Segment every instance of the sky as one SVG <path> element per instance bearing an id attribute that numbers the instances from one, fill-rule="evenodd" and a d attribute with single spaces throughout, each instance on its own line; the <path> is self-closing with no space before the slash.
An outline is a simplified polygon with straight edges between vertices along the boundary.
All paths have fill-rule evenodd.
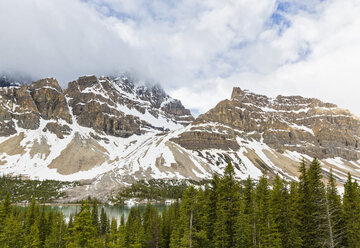
<path id="1" fill-rule="evenodd" d="M 171 0 L 0 0 L 0 73 L 35 78 L 55 77 L 65 89 L 67 83 L 83 75 L 115 75 L 121 72 L 129 72 L 144 80 L 160 84 L 173 97 L 178 99 L 196 115 L 206 112 L 220 101 L 230 97 L 233 86 L 270 96 L 285 95 L 300 95 L 334 103 L 360 116 L 360 0 Z"/>

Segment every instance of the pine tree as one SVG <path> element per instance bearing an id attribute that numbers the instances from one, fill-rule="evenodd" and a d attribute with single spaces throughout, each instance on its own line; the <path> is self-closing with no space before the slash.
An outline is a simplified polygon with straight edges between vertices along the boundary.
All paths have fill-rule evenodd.
<path id="1" fill-rule="evenodd" d="M 163 210 L 162 218 L 161 233 L 161 239 L 160 244 L 162 248 L 166 248 L 170 247 L 170 241 L 172 234 L 176 228 L 177 226 L 176 224 L 178 220 L 179 216 L 179 203 L 177 200 L 175 203 L 171 204 L 168 210 L 167 211 L 165 207 Z"/>
<path id="2" fill-rule="evenodd" d="M 286 227 L 287 233 L 283 240 L 283 247 L 288 248 L 295 248 L 302 247 L 301 230 L 302 226 L 301 225 L 301 209 L 299 206 L 299 190 L 298 183 L 294 182 L 290 182 L 290 191 L 288 195 L 286 200 L 288 209 L 287 212 L 288 213 L 286 218 L 287 228 Z"/>
<path id="3" fill-rule="evenodd" d="M 193 236 L 193 241 L 194 239 L 193 246 L 194 248 L 201 247 L 211 247 L 210 244 L 211 244 L 206 229 L 208 225 L 208 214 L 206 213 L 207 209 L 206 207 L 208 203 L 208 201 L 207 192 L 200 187 L 197 191 L 196 203 L 196 207 L 193 224 L 194 229 Z"/>
<path id="4" fill-rule="evenodd" d="M 124 214 L 122 214 L 120 221 L 119 231 L 118 236 L 118 244 L 119 246 L 117 247 L 123 248 L 127 248 L 127 240 L 125 226 Z"/>
<path id="5" fill-rule="evenodd" d="M 117 246 L 118 236 L 117 222 L 115 218 L 112 218 L 110 226 L 110 232 L 109 236 L 108 245 L 110 247 L 115 247 Z"/>
<path id="6" fill-rule="evenodd" d="M 250 220 L 251 216 L 247 214 L 245 214 L 245 205 L 244 201 L 240 201 L 240 207 L 239 214 L 236 221 L 235 226 L 235 248 L 244 248 L 251 247 L 252 239 L 252 229 L 251 222 Z"/>
<path id="7" fill-rule="evenodd" d="M 299 187 L 300 207 L 302 219 L 302 234 L 303 246 L 311 248 L 321 247 L 326 242 L 327 234 L 326 210 L 325 197 L 325 190 L 324 185 L 321 180 L 322 178 L 321 173 L 321 169 L 320 164 L 316 158 L 311 162 L 309 169 L 307 171 L 305 167 L 305 162 L 302 163 L 301 168 L 301 173 Z"/>
<path id="8" fill-rule="evenodd" d="M 40 239 L 41 247 L 43 247 L 45 243 L 46 237 L 48 233 L 48 229 L 47 220 L 45 214 L 45 206 L 42 206 L 42 208 L 39 216 L 38 227 L 40 235 Z"/>
<path id="9" fill-rule="evenodd" d="M 234 168 L 230 162 L 225 168 L 224 175 L 221 179 L 219 183 L 217 196 L 218 200 L 216 206 L 216 218 L 214 234 L 215 242 L 215 247 L 229 248 L 235 246 L 235 224 L 237 220 L 238 214 L 240 210 L 240 199 L 239 186 L 234 177 L 235 175 Z"/>
<path id="10" fill-rule="evenodd" d="M 105 211 L 104 208 L 101 208 L 100 221 L 100 234 L 103 235 L 107 232 L 108 228 L 108 219 Z"/>
<path id="11" fill-rule="evenodd" d="M 40 248 L 41 246 L 40 234 L 37 221 L 30 227 L 30 232 L 26 235 L 25 240 L 25 248 Z"/>
<path id="12" fill-rule="evenodd" d="M 343 238 L 343 225 L 344 225 L 342 209 L 341 200 L 336 187 L 336 182 L 331 169 L 329 176 L 329 180 L 326 189 L 326 199 L 325 197 L 326 207 L 327 227 L 328 231 L 327 240 L 326 242 L 328 247 L 332 248 L 337 247 L 342 244 Z"/>
<path id="13" fill-rule="evenodd" d="M 149 248 L 153 247 L 157 248 L 159 247 L 160 239 L 160 222 L 159 218 L 158 209 L 154 207 L 152 207 L 150 203 L 148 203 L 144 212 L 143 217 L 143 223 L 145 235 L 145 247 L 149 247 Z"/>
<path id="14" fill-rule="evenodd" d="M 168 216 L 168 212 L 166 207 L 165 206 L 162 210 L 161 217 L 160 236 L 160 242 L 159 247 L 162 248 L 167 248 L 169 243 L 170 235 L 168 221 L 169 217 Z"/>
<path id="15" fill-rule="evenodd" d="M 48 248 L 59 247 L 65 247 L 65 235 L 67 228 L 67 227 L 62 214 L 58 213 L 51 218 L 51 231 L 47 237 L 45 241 L 45 243 L 44 247 Z"/>
<path id="16" fill-rule="evenodd" d="M 195 231 L 194 228 L 194 217 L 196 209 L 197 191 L 192 185 L 184 192 L 180 209 L 180 216 L 177 222 L 177 226 L 171 236 L 171 240 L 170 245 L 171 248 L 188 247 L 193 248 L 193 235 Z"/>
<path id="17" fill-rule="evenodd" d="M 208 243 L 209 248 L 211 248 L 215 247 L 214 238 L 214 228 L 215 226 L 213 221 L 217 219 L 216 214 L 216 206 L 218 199 L 218 188 L 220 179 L 219 178 L 217 174 L 214 174 L 214 175 L 210 183 L 210 186 L 206 186 L 204 194 L 206 198 L 204 205 L 204 218 L 203 223 L 205 232 L 206 232 L 207 238 L 209 241 L 209 245 Z"/>
<path id="18" fill-rule="evenodd" d="M 98 208 L 98 203 L 96 199 L 95 198 L 92 202 L 91 215 L 92 220 L 92 224 L 95 229 L 96 232 L 99 236 L 100 232 L 100 228 L 98 212 L 99 211 Z"/>
<path id="19" fill-rule="evenodd" d="M 287 247 L 292 248 L 301 247 L 301 242 L 299 230 L 299 223 L 296 203 L 297 201 L 297 197 L 295 189 L 295 183 L 291 187 L 291 193 L 288 192 L 285 182 L 277 175 L 271 192 L 270 203 L 270 212 L 273 217 L 280 234 L 282 247 Z"/>
<path id="20" fill-rule="evenodd" d="M 298 190 L 298 199 L 299 215 L 301 223 L 301 230 L 302 228 L 301 236 L 303 244 L 303 247 L 307 247 L 311 241 L 311 236 L 309 228 L 309 224 L 311 220 L 311 212 L 309 208 L 308 209 L 309 203 L 309 184 L 307 174 L 307 166 L 305 160 L 303 159 L 300 165 L 299 173 L 300 171 Z"/>
<path id="21" fill-rule="evenodd" d="M 348 173 L 348 177 L 347 181 L 344 186 L 343 209 L 344 213 L 344 217 L 346 232 L 346 237 L 345 246 L 351 248 L 360 247 L 360 220 L 359 191 L 359 187 L 357 183 L 353 181 L 350 173 Z"/>
<path id="22" fill-rule="evenodd" d="M 94 240 L 96 232 L 95 227 L 94 229 L 90 211 L 90 207 L 88 201 L 86 201 L 82 203 L 80 212 L 79 213 L 75 218 L 72 229 L 73 241 L 72 243 L 77 247 L 94 247 Z"/>
<path id="23" fill-rule="evenodd" d="M 11 206 L 10 193 L 7 193 L 4 200 L 2 202 L 0 206 L 0 220 L 3 220 L 10 215 L 11 211 Z"/>
<path id="24" fill-rule="evenodd" d="M 24 245 L 24 241 L 23 236 L 24 238 L 24 233 L 22 227 L 22 221 L 21 219 L 17 219 L 14 215 L 10 215 L 4 220 L 3 224 L 3 228 L 0 232 L 0 247 L 8 248 L 19 247 L 23 247 Z"/>
<path id="25" fill-rule="evenodd" d="M 143 247 L 144 243 L 144 233 L 140 211 L 140 210 L 137 206 L 137 208 L 133 207 L 130 211 L 127 222 L 126 223 L 125 231 L 126 235 L 126 242 L 129 247 L 134 248 L 138 248 Z"/>
<path id="26" fill-rule="evenodd" d="M 30 204 L 29 208 L 27 209 L 26 224 L 26 232 L 29 233 L 31 228 L 34 224 L 39 215 L 39 207 L 37 203 L 36 202 L 35 198 L 33 197 Z"/>
<path id="27" fill-rule="evenodd" d="M 256 206 L 255 213 L 257 220 L 257 246 L 262 247 L 281 247 L 281 242 L 280 235 L 277 228 L 273 217 L 270 211 L 270 192 L 268 182 L 265 174 L 260 179 L 258 184 L 256 188 Z"/>
<path id="28" fill-rule="evenodd" d="M 244 195 L 243 197 L 244 201 L 244 214 L 248 216 L 250 227 L 251 225 L 251 247 L 256 247 L 257 241 L 256 237 L 257 235 L 257 231 L 256 227 L 257 225 L 255 213 L 255 205 L 256 207 L 255 196 L 254 185 L 249 175 L 246 181 L 245 180 Z"/>
<path id="29" fill-rule="evenodd" d="M 272 215 L 275 222 L 276 226 L 279 230 L 280 236 L 283 241 L 284 239 L 284 243 L 285 243 L 286 237 L 288 230 L 287 231 L 288 205 L 287 207 L 288 202 L 286 200 L 287 196 L 287 192 L 283 181 L 280 177 L 279 175 L 276 175 L 272 191 L 271 189 L 270 198 L 270 214 Z"/>
<path id="30" fill-rule="evenodd" d="M 2 231 L 2 227 L 3 229 L 7 216 L 8 218 L 11 212 L 11 206 L 10 195 L 11 194 L 7 193 L 5 198 L 2 202 L 0 206 L 0 232 Z"/>

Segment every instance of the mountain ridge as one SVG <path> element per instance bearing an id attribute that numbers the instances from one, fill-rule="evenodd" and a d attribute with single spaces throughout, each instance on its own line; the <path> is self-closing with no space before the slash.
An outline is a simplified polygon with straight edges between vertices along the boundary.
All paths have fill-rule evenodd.
<path id="1" fill-rule="evenodd" d="M 213 108 L 195 119 L 187 109 L 177 100 L 170 97 L 159 86 L 147 87 L 143 85 L 137 86 L 126 77 L 111 78 L 107 77 L 83 76 L 69 83 L 67 89 L 62 89 L 54 78 L 46 78 L 27 85 L 4 87 L 0 89 L 0 174 L 27 176 L 31 178 L 63 180 L 67 181 L 82 180 L 86 185 L 77 187 L 68 191 L 70 199 L 78 199 L 82 196 L 81 192 L 100 198 L 106 197 L 119 188 L 139 180 L 147 180 L 160 178 L 201 180 L 209 178 L 215 173 L 222 173 L 227 163 L 233 162 L 237 178 L 244 179 L 248 176 L 258 178 L 265 170 L 271 178 L 277 174 L 289 180 L 294 180 L 298 174 L 299 162 L 303 159 L 309 160 L 317 156 L 321 161 L 323 173 L 327 174 L 332 167 L 337 181 L 344 182 L 347 172 L 351 172 L 355 178 L 360 178 L 360 120 L 349 112 L 330 103 L 326 103 L 314 98 L 305 98 L 298 96 L 279 96 L 271 98 L 234 87 L 231 98 L 220 102 Z"/>

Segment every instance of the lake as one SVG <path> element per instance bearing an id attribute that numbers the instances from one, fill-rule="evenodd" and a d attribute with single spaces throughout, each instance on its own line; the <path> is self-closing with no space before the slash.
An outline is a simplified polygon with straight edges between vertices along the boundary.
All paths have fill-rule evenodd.
<path id="1" fill-rule="evenodd" d="M 129 205 L 115 206 L 110 206 L 100 205 L 98 206 L 99 210 L 99 215 L 100 217 L 101 208 L 105 208 L 104 209 L 109 219 L 116 218 L 118 225 L 120 222 L 121 217 L 124 213 L 125 220 L 126 220 L 129 214 L 132 207 L 139 207 L 141 212 L 142 211 L 146 208 L 146 205 L 128 206 Z M 49 210 L 51 209 L 57 211 L 62 212 L 67 222 L 72 214 L 73 216 L 80 211 L 81 205 L 46 205 L 44 209 Z M 157 204 L 152 204 L 152 206 L 157 207 L 159 211 L 160 215 L 163 209 L 163 208 L 167 206 L 167 205 L 159 203 Z"/>

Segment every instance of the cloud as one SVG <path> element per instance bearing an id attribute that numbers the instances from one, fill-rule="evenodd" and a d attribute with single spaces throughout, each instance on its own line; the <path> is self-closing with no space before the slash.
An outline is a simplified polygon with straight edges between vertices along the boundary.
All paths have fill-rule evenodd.
<path id="1" fill-rule="evenodd" d="M 134 65 L 134 53 L 117 33 L 110 20 L 105 19 L 94 9 L 82 2 L 68 0 L 54 1 L 33 0 L 33 1 L 6 0 L 0 2 L 0 32 L 2 37 L 0 41 L 0 67 L 3 72 L 14 73 L 20 72 L 30 75 L 34 78 L 54 76 L 64 83 L 82 74 L 92 74 L 109 73 L 116 69 L 120 69 L 128 65 Z"/>
<path id="2" fill-rule="evenodd" d="M 0 33 L 3 37 L 0 41 L 0 71 L 10 73 L 19 73 L 29 75 L 35 78 L 54 76 L 65 86 L 67 82 L 85 74 L 107 75 L 124 71 L 130 71 L 147 80 L 160 82 L 171 95 L 181 99 L 184 104 L 199 114 L 212 107 L 219 101 L 230 96 L 232 87 L 237 86 L 265 94 L 293 94 L 319 98 L 326 101 L 332 101 L 360 115 L 360 108 L 357 97 L 360 74 L 358 69 L 360 54 L 360 16 L 360 7 L 357 0 L 261 0 L 257 1 L 249 0 L 183 0 L 179 1 L 167 0 L 146 1 L 142 0 L 30 0 L 26 1 L 14 0 L 2 0 L 0 4 Z"/>
<path id="3" fill-rule="evenodd" d="M 358 95 L 360 88 L 360 72 L 357 68 L 360 64 L 360 33 L 356 30 L 360 30 L 360 16 L 358 15 L 360 8 L 358 1 L 328 1 L 319 2 L 309 10 L 305 8 L 291 9 L 291 11 L 282 13 L 282 17 L 290 24 L 279 33 L 279 27 L 276 23 L 283 26 L 284 22 L 276 22 L 271 28 L 265 29 L 260 33 L 257 39 L 235 53 L 230 51 L 233 58 L 245 61 L 244 64 L 237 63 L 243 71 L 234 71 L 226 77 L 212 79 L 214 87 L 206 92 L 200 91 L 197 96 L 193 93 L 199 87 L 177 89 L 172 94 L 179 98 L 183 98 L 186 104 L 192 106 L 198 106 L 202 111 L 206 111 L 207 106 L 213 106 L 222 99 L 230 97 L 231 87 L 238 86 L 268 95 L 275 96 L 279 94 L 286 95 L 300 95 L 308 97 L 315 97 L 338 104 L 341 107 L 347 108 L 359 116 L 360 110 Z M 221 92 L 216 86 L 221 81 Z"/>

